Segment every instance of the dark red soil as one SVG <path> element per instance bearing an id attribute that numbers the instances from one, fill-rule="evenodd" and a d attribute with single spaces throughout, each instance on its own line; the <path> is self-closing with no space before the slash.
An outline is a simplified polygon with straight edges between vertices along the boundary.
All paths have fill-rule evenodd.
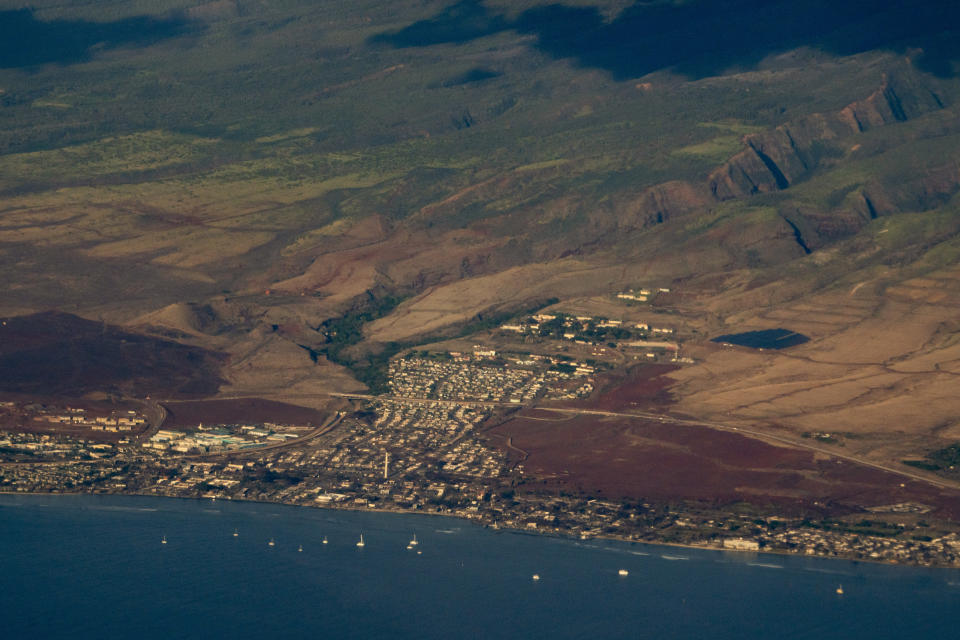
<path id="1" fill-rule="evenodd" d="M 163 406 L 169 412 L 163 428 L 192 428 L 200 424 L 259 424 L 267 422 L 295 426 L 318 426 L 323 422 L 325 414 L 317 410 L 263 399 L 239 399 L 235 400 L 205 400 L 168 403 Z"/>
<path id="2" fill-rule="evenodd" d="M 889 473 L 844 461 L 815 459 L 812 451 L 776 446 L 737 434 L 707 428 L 656 423 L 626 418 L 583 416 L 551 422 L 537 419 L 518 417 L 490 431 L 494 443 L 504 443 L 512 437 L 511 455 L 517 460 L 519 448 L 530 455 L 523 464 L 529 475 L 547 480 L 548 486 L 606 498 L 663 501 L 686 500 L 714 503 L 748 502 L 760 505 L 776 505 L 781 511 L 794 512 L 813 506 L 827 512 L 844 513 L 864 507 L 912 501 L 938 507 L 938 516 L 960 521 L 960 492 L 942 490 Z"/>
<path id="3" fill-rule="evenodd" d="M 624 376 L 605 375 L 598 378 L 597 382 L 598 392 L 586 399 L 564 402 L 561 406 L 611 411 L 642 410 L 663 409 L 672 404 L 674 400 L 669 390 L 673 381 L 665 375 L 679 368 L 675 365 L 663 364 L 648 364 L 635 367 Z"/>
<path id="4" fill-rule="evenodd" d="M 224 355 L 170 341 L 128 332 L 117 327 L 62 313 L 49 312 L 3 319 L 0 328 L 0 391 L 41 396 L 81 396 L 87 393 L 99 391 L 138 397 L 150 395 L 179 398 L 208 396 L 216 392 L 222 382 L 219 373 Z"/>
<path id="5" fill-rule="evenodd" d="M 960 522 L 960 492 L 937 489 L 925 483 L 906 480 L 901 476 L 845 461 L 815 459 L 814 453 L 803 449 L 777 446 L 738 434 L 702 427 L 676 425 L 624 417 L 570 416 L 544 410 L 525 410 L 512 420 L 489 431 L 492 443 L 504 448 L 515 462 L 527 454 L 524 464 L 526 471 L 550 488 L 616 499 L 675 501 L 682 500 L 721 503 L 744 501 L 759 505 L 772 505 L 785 512 L 806 512 L 812 509 L 827 513 L 845 513 L 865 507 L 916 501 L 938 508 L 936 515 Z M 619 379 L 612 376 L 598 381 L 600 390 L 589 399 L 565 402 L 558 406 L 617 412 L 644 411 L 669 411 L 673 400 L 669 388 L 672 381 L 665 375 L 677 367 L 669 365 L 642 365 Z"/>

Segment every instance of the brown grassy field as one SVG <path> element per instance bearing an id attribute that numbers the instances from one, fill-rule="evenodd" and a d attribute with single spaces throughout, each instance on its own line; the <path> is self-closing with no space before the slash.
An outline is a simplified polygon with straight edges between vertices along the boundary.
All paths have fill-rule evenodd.
<path id="1" fill-rule="evenodd" d="M 687 348 L 699 363 L 673 373 L 677 410 L 706 419 L 774 426 L 794 431 L 848 434 L 845 449 L 891 464 L 946 445 L 960 438 L 956 370 L 958 353 L 955 332 L 960 306 L 951 303 L 950 293 L 957 285 L 955 270 L 942 273 L 934 286 L 922 286 L 933 279 L 902 283 L 878 296 L 874 287 L 863 286 L 807 297 L 798 302 L 739 313 L 735 326 L 737 330 L 786 326 L 810 336 L 811 342 L 781 351 L 763 351 L 703 343 Z M 904 290 L 912 292 L 909 303 L 898 293 Z"/>

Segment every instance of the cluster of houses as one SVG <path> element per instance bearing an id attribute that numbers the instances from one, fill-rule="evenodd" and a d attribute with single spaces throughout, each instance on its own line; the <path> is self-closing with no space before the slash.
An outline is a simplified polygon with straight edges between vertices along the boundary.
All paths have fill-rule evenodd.
<path id="1" fill-rule="evenodd" d="M 635 302 L 647 302 L 656 293 L 670 293 L 670 288 L 659 287 L 655 292 L 650 289 L 645 288 L 635 289 L 631 289 L 627 291 L 617 293 L 616 298 L 620 300 Z"/>
<path id="2" fill-rule="evenodd" d="M 494 349 L 476 345 L 471 355 L 458 352 L 445 353 L 442 358 L 411 356 L 391 362 L 389 370 L 390 394 L 397 397 L 435 399 L 447 401 L 525 403 L 540 397 L 566 397 L 570 381 L 588 378 L 597 372 L 595 366 L 587 363 L 563 360 L 557 357 L 532 354 L 499 353 Z M 593 390 L 588 380 L 581 380 L 586 384 Z"/>
<path id="3" fill-rule="evenodd" d="M 572 341 L 578 344 L 595 345 L 613 341 L 619 341 L 636 337 L 667 336 L 674 334 L 675 330 L 670 327 L 652 327 L 646 322 L 629 322 L 622 320 L 599 317 L 540 313 L 521 320 L 503 324 L 499 328 L 501 332 Z"/>
<path id="4" fill-rule="evenodd" d="M 63 409 L 44 410 L 32 417 L 35 422 L 44 422 L 56 424 L 87 427 L 94 431 L 103 431 L 112 432 L 131 431 L 145 427 L 147 423 L 146 419 L 133 410 L 121 412 L 114 412 L 107 416 L 93 416 L 82 408 L 67 407 Z"/>

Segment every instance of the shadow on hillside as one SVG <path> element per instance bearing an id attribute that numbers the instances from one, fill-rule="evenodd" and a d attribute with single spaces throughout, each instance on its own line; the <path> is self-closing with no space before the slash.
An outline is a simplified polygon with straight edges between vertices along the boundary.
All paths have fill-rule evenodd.
<path id="1" fill-rule="evenodd" d="M 143 46 L 182 34 L 188 24 L 185 19 L 173 17 L 161 19 L 144 16 L 103 23 L 94 22 L 57 20 L 48 22 L 37 20 L 31 9 L 0 11 L 0 68 L 20 68 L 49 63 L 70 64 L 87 60 L 93 48 L 110 48 L 123 45 Z"/>
<path id="2" fill-rule="evenodd" d="M 528 10 L 514 20 L 491 11 L 479 0 L 462 0 L 429 19 L 411 24 L 404 29 L 375 36 L 370 40 L 399 48 L 465 42 L 511 29 L 537 37 L 537 48 L 555 57 L 576 59 L 581 65 L 605 69 L 618 79 L 635 78 L 668 67 L 693 78 L 717 75 L 730 68 L 750 68 L 769 55 L 805 46 L 845 55 L 877 49 L 900 51 L 922 48 L 913 61 L 922 69 L 942 76 L 956 75 L 952 62 L 960 59 L 960 4 L 954 0 L 934 0 L 922 3 L 905 3 L 900 0 L 713 0 L 698 0 L 682 3 L 637 2 L 612 20 L 605 20 L 598 7 L 573 7 L 556 4 Z"/>

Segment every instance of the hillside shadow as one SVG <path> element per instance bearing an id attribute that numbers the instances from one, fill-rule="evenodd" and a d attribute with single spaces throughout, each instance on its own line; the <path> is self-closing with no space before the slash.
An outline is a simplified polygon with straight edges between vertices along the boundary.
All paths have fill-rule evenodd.
<path id="1" fill-rule="evenodd" d="M 844 56 L 876 49 L 894 50 L 923 49 L 913 62 L 922 69 L 944 77 L 955 75 L 952 62 L 960 59 L 960 4 L 953 0 L 935 0 L 924 3 L 904 3 L 899 0 L 806 0 L 696 0 L 680 4 L 661 2 L 636 2 L 612 20 L 605 20 L 598 7 L 573 7 L 556 4 L 527 10 L 514 21 L 491 11 L 479 0 L 460 0 L 435 16 L 400 30 L 376 36 L 370 40 L 399 48 L 428 46 L 444 43 L 461 43 L 510 29 L 536 37 L 536 47 L 556 58 L 571 58 L 584 66 L 606 69 L 618 80 L 639 77 L 658 70 L 671 69 L 695 79 L 717 75 L 730 68 L 752 68 L 769 55 L 808 46 Z"/>
<path id="2" fill-rule="evenodd" d="M 21 68 L 50 63 L 67 65 L 87 60 L 93 50 L 128 45 L 143 46 L 183 34 L 189 24 L 185 19 L 177 17 L 159 19 L 146 16 L 134 17 L 112 22 L 96 22 L 57 20 L 50 22 L 38 20 L 31 9 L 0 11 L 0 68 Z"/>
<path id="3" fill-rule="evenodd" d="M 379 34 L 369 39 L 374 43 L 385 43 L 396 48 L 421 47 L 447 43 L 462 43 L 513 28 L 505 17 L 491 13 L 479 0 L 461 0 L 429 19 L 416 22 L 398 31 Z"/>

